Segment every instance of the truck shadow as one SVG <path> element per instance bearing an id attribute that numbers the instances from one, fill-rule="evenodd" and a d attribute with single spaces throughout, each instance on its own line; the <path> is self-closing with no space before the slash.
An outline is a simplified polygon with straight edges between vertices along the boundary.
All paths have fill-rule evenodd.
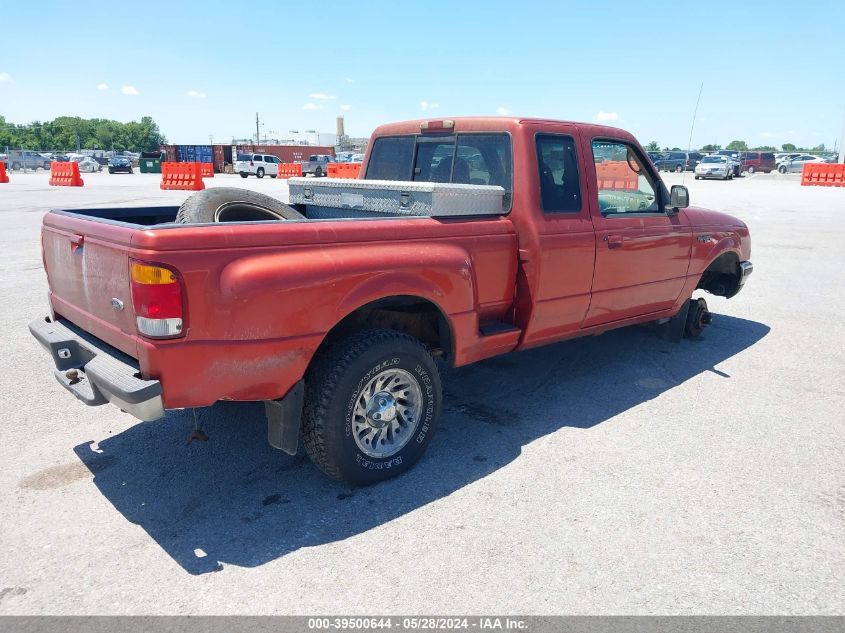
<path id="1" fill-rule="evenodd" d="M 714 367 L 757 342 L 769 332 L 769 327 L 756 322 L 718 315 L 701 340 L 667 343 L 645 328 L 630 328 L 505 356 L 449 372 L 442 423 L 427 453 L 416 467 L 396 480 L 357 490 L 328 480 L 301 454 L 294 459 L 267 446 L 262 404 L 221 403 L 199 414 L 210 441 L 185 443 L 194 423 L 190 411 L 170 412 L 162 421 L 138 424 L 117 435 L 76 446 L 75 453 L 94 474 L 94 484 L 127 520 L 142 527 L 187 573 L 198 574 L 221 570 L 224 563 L 245 567 L 258 566 L 301 548 L 342 540 L 364 532 L 443 497 L 491 473 L 518 458 L 524 445 L 566 426 L 587 430 L 708 370 L 729 381 L 732 377 Z"/>

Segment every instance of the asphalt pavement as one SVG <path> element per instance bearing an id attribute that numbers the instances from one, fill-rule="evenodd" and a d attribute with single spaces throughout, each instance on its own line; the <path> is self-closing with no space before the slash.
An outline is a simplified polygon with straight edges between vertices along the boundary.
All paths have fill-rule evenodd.
<path id="1" fill-rule="evenodd" d="M 304 457 L 291 458 L 268 447 L 262 405 L 225 403 L 199 412 L 210 441 L 186 443 L 192 426 L 191 412 L 172 412 L 158 422 L 141 423 L 111 406 L 86 408 L 55 383 L 49 358 L 27 332 L 27 321 L 46 314 L 46 282 L 39 251 L 40 219 L 49 207 L 181 203 L 189 192 L 162 192 L 156 175 L 85 174 L 85 188 L 48 187 L 48 175 L 38 171 L 0 185 L 0 465 L 0 614 L 427 614 L 508 613 L 531 614 L 832 614 L 845 612 L 845 326 L 845 189 L 802 187 L 794 176 L 760 174 L 728 182 L 694 181 L 691 175 L 668 174 L 667 185 L 686 181 L 693 204 L 731 212 L 750 224 L 755 271 L 744 290 L 732 300 L 706 296 L 716 319 L 700 340 L 669 343 L 646 328 L 636 327 L 497 358 L 449 373 L 442 423 L 424 459 L 406 476 L 370 488 L 354 489 L 329 481 Z M 285 182 L 218 176 L 208 184 L 238 186 L 286 196 Z"/>

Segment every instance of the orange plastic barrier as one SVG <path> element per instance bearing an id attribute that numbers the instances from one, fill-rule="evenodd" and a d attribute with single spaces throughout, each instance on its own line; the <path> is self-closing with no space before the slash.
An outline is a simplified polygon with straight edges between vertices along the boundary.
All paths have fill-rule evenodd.
<path id="1" fill-rule="evenodd" d="M 809 163 L 803 165 L 801 183 L 802 186 L 830 186 L 845 187 L 845 164 Z"/>
<path id="2" fill-rule="evenodd" d="M 359 176 L 362 163 L 330 163 L 327 167 L 327 173 L 328 177 L 351 179 L 357 179 Z"/>
<path id="3" fill-rule="evenodd" d="M 214 176 L 213 163 L 200 163 L 201 167 L 201 174 L 202 178 L 213 178 Z"/>
<path id="4" fill-rule="evenodd" d="M 595 164 L 598 182 L 598 188 L 602 189 L 634 191 L 638 190 L 638 176 L 625 161 L 605 161 L 600 163 Z"/>
<path id="5" fill-rule="evenodd" d="M 277 178 L 286 179 L 292 177 L 302 177 L 302 165 L 298 163 L 282 163 L 278 165 L 278 171 Z"/>
<path id="6" fill-rule="evenodd" d="M 57 162 L 53 161 L 51 164 L 51 176 L 49 181 L 49 185 L 54 186 L 84 186 L 84 183 L 80 176 L 79 165 L 77 162 Z"/>
<path id="7" fill-rule="evenodd" d="M 201 163 L 193 162 L 186 163 L 168 162 L 162 162 L 162 177 L 160 188 L 164 190 L 187 190 L 196 191 L 203 190 L 205 186 L 202 180 L 201 167 Z"/>
<path id="8" fill-rule="evenodd" d="M 4 161 L 0 161 L 0 184 L 9 182 L 9 178 L 6 172 L 5 165 Z"/>

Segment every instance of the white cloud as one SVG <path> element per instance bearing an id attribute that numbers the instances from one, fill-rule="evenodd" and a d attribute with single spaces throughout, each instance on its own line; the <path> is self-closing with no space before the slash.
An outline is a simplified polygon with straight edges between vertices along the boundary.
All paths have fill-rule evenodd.
<path id="1" fill-rule="evenodd" d="M 100 83 L 96 86 L 97 90 L 107 90 L 109 89 L 109 85 L 106 83 Z"/>
<path id="2" fill-rule="evenodd" d="M 601 111 L 596 114 L 595 119 L 596 121 L 601 123 L 606 122 L 615 122 L 618 118 L 618 113 L 614 112 L 603 112 Z"/>
<path id="3" fill-rule="evenodd" d="M 12 82 L 12 78 L 10 74 L 5 72 L 0 72 L 0 83 L 5 82 Z"/>
<path id="4" fill-rule="evenodd" d="M 319 92 L 309 94 L 309 98 L 320 100 L 333 100 L 337 98 L 335 95 L 329 95 L 325 93 Z"/>
<path id="5" fill-rule="evenodd" d="M 124 85 L 121 90 L 122 94 L 126 95 L 135 96 L 139 94 L 138 89 L 133 86 L 129 85 Z"/>
<path id="6" fill-rule="evenodd" d="M 496 113 L 503 116 L 511 114 L 510 110 L 504 106 L 500 106 L 496 109 Z"/>
<path id="7" fill-rule="evenodd" d="M 354 83 L 354 79 L 349 78 L 345 78 L 345 82 L 348 84 L 350 84 Z"/>
<path id="8" fill-rule="evenodd" d="M 348 104 L 344 104 L 340 106 L 340 110 L 343 111 L 350 111 L 352 107 L 352 106 Z"/>
<path id="9" fill-rule="evenodd" d="M 427 110 L 439 108 L 439 104 L 437 103 L 429 102 L 424 100 L 420 102 L 420 107 L 423 111 L 427 111 Z"/>
<path id="10" fill-rule="evenodd" d="M 195 98 L 199 98 L 203 99 L 207 97 L 206 93 L 194 90 L 189 90 L 186 94 L 190 97 Z"/>
<path id="11" fill-rule="evenodd" d="M 322 107 L 314 103 L 308 103 L 304 104 L 302 107 L 303 110 L 317 110 L 321 108 Z"/>

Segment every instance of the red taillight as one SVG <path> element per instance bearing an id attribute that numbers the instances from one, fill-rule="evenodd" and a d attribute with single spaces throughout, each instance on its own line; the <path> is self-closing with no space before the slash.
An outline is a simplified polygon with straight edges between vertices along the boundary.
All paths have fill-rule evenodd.
<path id="1" fill-rule="evenodd" d="M 153 338 L 169 338 L 183 335 L 183 299 L 181 282 L 177 274 L 168 268 L 154 264 L 130 261 L 131 295 L 138 329 L 141 334 Z"/>
<path id="2" fill-rule="evenodd" d="M 254 166 L 253 162 L 251 159 L 249 163 L 251 165 L 249 166 Z"/>
<path id="3" fill-rule="evenodd" d="M 433 120 L 421 122 L 420 126 L 421 132 L 433 132 L 446 130 L 450 130 L 454 128 L 454 120 L 446 119 L 442 120 Z"/>

